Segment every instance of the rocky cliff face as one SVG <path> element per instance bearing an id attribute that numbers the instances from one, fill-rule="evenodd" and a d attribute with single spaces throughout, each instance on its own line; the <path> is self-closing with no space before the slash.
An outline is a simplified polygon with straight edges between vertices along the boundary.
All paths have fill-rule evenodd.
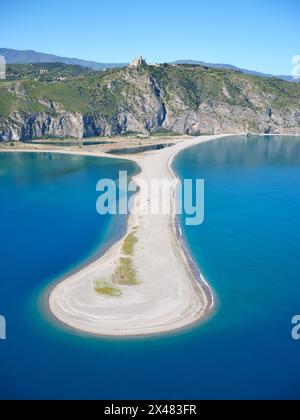
<path id="1" fill-rule="evenodd" d="M 262 111 L 258 113 L 253 110 L 236 106 L 203 104 L 198 112 L 186 110 L 181 113 L 168 113 L 163 127 L 169 130 L 180 133 L 197 134 L 220 134 L 224 133 L 237 134 L 261 133 L 270 134 L 300 134 L 300 113 L 296 111 L 294 113 L 274 112 L 271 117 L 268 110 Z"/>
<path id="2" fill-rule="evenodd" d="M 163 103 L 150 111 L 146 109 L 141 110 L 137 118 L 136 113 L 123 110 L 112 118 L 84 115 L 79 113 L 63 112 L 56 116 L 45 113 L 36 113 L 26 115 L 16 112 L 11 114 L 9 118 L 0 117 L 0 141 L 29 141 L 35 138 L 53 137 L 72 138 L 82 138 L 119 135 L 125 133 L 144 133 L 155 132 L 161 129 L 174 133 L 191 135 L 227 133 L 238 134 L 254 133 L 279 134 L 300 134 L 300 111 L 293 114 L 275 113 L 270 117 L 268 112 L 258 114 L 250 110 L 238 107 L 212 106 L 204 104 L 199 112 L 184 110 L 180 113 L 168 112 Z"/>
<path id="3" fill-rule="evenodd" d="M 35 138 L 57 137 L 86 138 L 96 136 L 108 136 L 131 132 L 138 133 L 156 132 L 162 130 L 175 133 L 202 134 L 227 133 L 287 133 L 300 134 L 300 85 L 273 80 L 267 80 L 227 71 L 167 66 L 160 68 L 148 67 L 141 70 L 123 69 L 115 70 L 100 76 L 47 85 L 36 82 L 28 83 L 13 83 L 8 87 L 0 88 L 0 103 L 5 111 L 0 112 L 0 141 L 29 141 Z"/>
<path id="4" fill-rule="evenodd" d="M 73 114 L 69 112 L 64 112 L 57 116 L 53 116 L 45 113 L 40 113 L 24 115 L 18 112 L 9 115 L 9 119 L 0 118 L 0 139 L 7 141 L 27 141 L 35 138 L 47 136 L 60 137 L 81 137 L 83 132 L 83 122 L 82 115 L 78 114 Z"/>

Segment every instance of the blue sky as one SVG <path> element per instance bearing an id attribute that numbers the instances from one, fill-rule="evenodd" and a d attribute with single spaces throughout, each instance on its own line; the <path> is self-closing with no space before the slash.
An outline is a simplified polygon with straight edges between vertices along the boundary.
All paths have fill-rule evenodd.
<path id="1" fill-rule="evenodd" d="M 300 54 L 300 0 L 227 0 L 96 0 L 56 0 L 41 2 L 34 0 L 11 0 L 1 3 L 0 46 L 19 49 L 29 49 L 61 55 L 105 62 L 128 62 L 135 56 L 142 53 L 150 62 L 161 62 L 179 59 L 191 59 L 234 64 L 241 67 L 276 74 L 290 74 L 292 67 L 291 60 L 294 55 Z"/>

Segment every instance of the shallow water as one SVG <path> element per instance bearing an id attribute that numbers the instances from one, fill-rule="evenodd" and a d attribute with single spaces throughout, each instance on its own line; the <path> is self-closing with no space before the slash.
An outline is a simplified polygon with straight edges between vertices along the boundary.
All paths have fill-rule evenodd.
<path id="1" fill-rule="evenodd" d="M 123 230 L 126 223 L 118 218 L 113 222 L 100 220 L 95 213 L 95 186 L 100 174 L 114 174 L 131 163 L 68 156 L 36 155 L 0 155 L 0 185 L 1 197 L 0 216 L 1 232 L 0 253 L 1 257 L 0 312 L 8 318 L 8 340 L 0 342 L 0 398 L 11 398 L 161 399 L 242 398 L 300 398 L 300 365 L 299 360 L 300 342 L 291 340 L 291 317 L 300 312 L 300 247 L 300 228 L 298 218 L 300 211 L 300 138 L 246 138 L 242 137 L 215 141 L 182 152 L 173 163 L 177 173 L 184 178 L 204 178 L 206 182 L 206 220 L 202 226 L 195 228 L 182 227 L 192 254 L 218 295 L 218 307 L 214 316 L 203 324 L 183 333 L 155 338 L 128 340 L 99 339 L 78 334 L 58 325 L 44 310 L 43 296 L 52 279 L 80 262 Z"/>
<path id="2" fill-rule="evenodd" d="M 205 327 L 194 332 L 194 343 L 199 352 L 200 360 L 198 364 L 199 369 L 208 379 L 207 384 L 199 384 L 199 394 L 204 397 L 235 398 L 300 398 L 300 364 L 299 359 L 300 343 L 291 339 L 291 318 L 300 312 L 300 226 L 299 222 L 300 206 L 300 138 L 276 137 L 242 137 L 210 142 L 184 151 L 175 161 L 175 169 L 182 178 L 204 178 L 206 183 L 206 212 L 205 223 L 201 226 L 193 228 L 183 226 L 190 250 L 209 283 L 214 286 L 219 302 L 217 313 Z"/>
<path id="3" fill-rule="evenodd" d="M 165 143 L 167 144 L 162 144 L 143 146 L 132 147 L 120 149 L 113 149 L 107 152 L 107 153 L 115 155 L 124 155 L 139 154 L 150 151 L 155 151 L 162 150 L 162 149 L 174 146 L 174 143 Z"/>

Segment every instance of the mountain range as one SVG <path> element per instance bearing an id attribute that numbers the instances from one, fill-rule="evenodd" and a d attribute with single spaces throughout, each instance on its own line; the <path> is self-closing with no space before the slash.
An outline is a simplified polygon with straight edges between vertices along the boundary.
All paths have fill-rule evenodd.
<path id="1" fill-rule="evenodd" d="M 12 78 L 0 82 L 0 141 L 30 141 L 36 138 L 81 138 L 135 134 L 167 133 L 197 135 L 225 133 L 236 134 L 300 134 L 300 84 L 287 82 L 276 78 L 259 77 L 224 68 L 212 68 L 204 66 L 181 65 L 177 66 L 167 64 L 117 68 L 95 72 L 79 66 L 53 63 L 45 65 L 49 70 L 46 76 L 40 75 L 41 64 L 19 65 L 10 65 Z M 15 68 L 28 76 L 17 77 Z"/>
<path id="2" fill-rule="evenodd" d="M 24 51 L 4 48 L 0 48 L 0 53 L 6 60 L 6 64 L 22 64 L 45 63 L 61 63 L 71 65 L 78 65 L 84 67 L 91 68 L 96 71 L 101 70 L 109 68 L 123 67 L 129 65 L 126 63 L 102 63 L 74 58 L 61 57 L 59 56 L 28 50 Z"/>
<path id="3" fill-rule="evenodd" d="M 45 63 L 62 63 L 70 65 L 78 65 L 84 67 L 90 68 L 96 71 L 112 68 L 126 67 L 130 63 L 102 63 L 93 61 L 89 61 L 76 58 L 61 57 L 56 55 L 49 54 L 28 50 L 23 51 L 14 49 L 0 48 L 0 55 L 5 57 L 7 64 L 22 64 Z M 188 60 L 177 60 L 168 64 L 180 64 L 204 66 L 214 68 L 223 68 L 238 71 L 247 74 L 262 77 L 276 77 L 283 80 L 292 82 L 295 81 L 292 76 L 277 75 L 267 74 L 241 68 L 228 64 L 208 63 L 204 61 Z"/>
<path id="4" fill-rule="evenodd" d="M 261 77 L 268 77 L 266 78 L 276 77 L 276 78 L 291 82 L 298 82 L 292 76 L 278 75 L 268 74 L 251 70 L 240 68 L 236 66 L 228 64 L 214 63 L 208 63 L 203 61 L 189 60 L 179 60 L 172 63 L 173 64 L 182 64 L 197 65 L 209 67 L 214 68 L 235 70 L 241 72 L 245 74 Z"/>

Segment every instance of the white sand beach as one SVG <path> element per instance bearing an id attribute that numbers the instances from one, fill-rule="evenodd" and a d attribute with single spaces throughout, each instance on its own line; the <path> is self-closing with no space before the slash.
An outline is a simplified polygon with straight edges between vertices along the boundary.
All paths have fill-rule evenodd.
<path id="1" fill-rule="evenodd" d="M 201 321 L 213 310 L 214 304 L 213 292 L 202 276 L 193 267 L 178 235 L 178 230 L 175 215 L 163 215 L 134 214 L 129 216 L 127 236 L 106 252 L 104 256 L 58 284 L 51 291 L 49 298 L 49 307 L 52 313 L 62 323 L 76 330 L 100 336 L 128 337 L 160 334 L 183 329 Z M 142 189 L 135 197 L 136 208 L 143 186 L 142 181 L 149 181 L 154 178 L 159 179 L 173 179 L 175 175 L 170 167 L 175 155 L 185 148 L 225 136 L 204 136 L 197 138 L 185 140 L 162 150 L 128 157 L 140 166 L 142 172 L 133 179 Z M 134 235 L 136 242 L 130 258 L 139 283 L 135 285 L 117 284 L 111 282 L 121 260 L 124 256 L 124 239 L 130 234 Z M 100 281 L 110 285 L 121 293 L 117 296 L 96 292 L 95 284 Z"/>

